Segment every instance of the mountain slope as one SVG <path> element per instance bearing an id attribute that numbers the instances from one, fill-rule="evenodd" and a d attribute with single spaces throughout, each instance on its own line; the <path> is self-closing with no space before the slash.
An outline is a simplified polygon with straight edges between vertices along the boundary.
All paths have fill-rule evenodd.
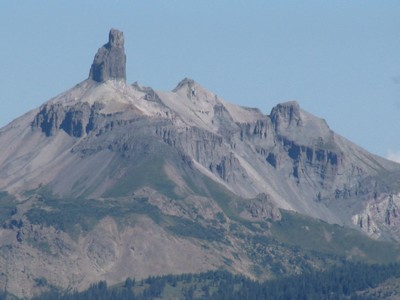
<path id="1" fill-rule="evenodd" d="M 123 157 L 142 159 L 143 154 L 158 153 L 158 147 L 166 147 L 166 152 L 176 152 L 205 175 L 224 185 L 233 192 L 244 197 L 253 197 L 260 193 L 267 193 L 279 207 L 297 211 L 334 222 L 347 222 L 336 210 L 333 215 L 328 205 L 331 200 L 348 203 L 363 198 L 372 199 L 399 188 L 399 180 L 393 179 L 392 174 L 398 179 L 399 165 L 370 154 L 331 131 L 325 122 L 300 109 L 297 103 L 292 102 L 281 104 L 274 108 L 269 116 L 262 114 L 258 111 L 230 105 L 190 80 L 183 80 L 174 92 L 164 93 L 111 81 L 100 84 L 86 81 L 13 122 L 1 130 L 2 169 L 0 186 L 12 192 L 33 189 L 46 184 L 53 184 L 57 192 L 65 194 L 78 182 L 87 182 L 88 186 L 80 187 L 78 194 L 96 184 L 95 196 L 101 196 L 102 192 L 98 187 L 107 188 L 116 178 L 97 178 L 105 172 L 109 174 L 108 166 L 116 160 L 124 164 Z M 156 100 L 147 100 L 150 96 Z"/>
<path id="2" fill-rule="evenodd" d="M 20 295 L 31 295 L 36 292 L 35 279 L 43 277 L 54 285 L 83 288 L 92 282 L 102 279 L 118 282 L 129 276 L 143 277 L 156 274 L 198 272 L 222 267 L 255 278 L 262 279 L 315 267 L 319 269 L 348 257 L 382 262 L 396 259 L 398 246 L 384 242 L 376 242 L 349 228 L 336 226 L 349 225 L 382 240 L 400 240 L 400 234 L 397 230 L 400 183 L 400 165 L 371 154 L 330 130 L 326 122 L 301 109 L 297 102 L 279 103 L 268 116 L 255 109 L 230 104 L 187 77 L 172 92 L 158 91 L 136 84 L 126 84 L 124 42 L 122 31 L 111 30 L 108 43 L 99 49 L 94 59 L 88 79 L 15 120 L 0 130 L 0 186 L 5 212 L 2 217 L 3 227 L 0 231 L 0 263 L 5 275 L 0 280 L 3 287 Z M 297 261 L 296 269 L 289 269 L 292 261 Z M 304 241 L 295 241 L 297 235 L 305 236 Z M 384 260 L 378 249 L 384 247 Z M 320 254 L 307 256 L 315 251 Z"/>

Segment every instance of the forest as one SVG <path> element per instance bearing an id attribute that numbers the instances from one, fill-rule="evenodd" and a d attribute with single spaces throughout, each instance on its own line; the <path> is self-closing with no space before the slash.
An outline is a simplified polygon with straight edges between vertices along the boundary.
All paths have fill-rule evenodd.
<path id="1" fill-rule="evenodd" d="M 107 282 L 103 281 L 93 284 L 86 290 L 81 292 L 73 291 L 63 291 L 53 288 L 41 295 L 32 299 L 39 300 L 95 300 L 111 299 L 118 300 L 135 299 L 139 300 L 156 299 L 213 299 L 217 300 L 254 299 L 374 299 L 382 299 L 395 296 L 397 291 L 392 289 L 380 290 L 374 289 L 389 280 L 397 281 L 400 277 L 400 264 L 374 265 L 360 263 L 348 262 L 340 266 L 336 266 L 326 271 L 312 271 L 300 275 L 280 278 L 263 282 L 254 281 L 240 275 L 235 275 L 222 270 L 196 274 L 169 275 L 153 277 L 137 281 L 131 278 L 127 278 L 124 283 L 108 287 Z M 6 299 L 4 293 L 0 299 Z"/>

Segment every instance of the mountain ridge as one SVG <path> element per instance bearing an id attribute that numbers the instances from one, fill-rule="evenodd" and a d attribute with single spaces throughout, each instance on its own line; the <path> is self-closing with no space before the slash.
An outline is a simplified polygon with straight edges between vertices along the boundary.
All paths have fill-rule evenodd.
<path id="1" fill-rule="evenodd" d="M 302 110 L 297 102 L 293 101 L 279 104 L 272 109 L 270 115 L 264 115 L 259 110 L 246 108 L 230 104 L 202 87 L 193 80 L 188 78 L 183 79 L 172 92 L 161 92 L 135 85 L 128 85 L 118 80 L 107 80 L 101 83 L 96 82 L 90 78 L 47 102 L 39 108 L 39 112 L 31 125 L 32 129 L 40 127 L 46 136 L 51 136 L 53 131 L 62 130 L 70 136 L 83 139 L 88 137 L 94 118 L 91 114 L 106 115 L 119 114 L 122 120 L 144 116 L 161 118 L 179 128 L 189 127 L 202 129 L 217 134 L 211 139 L 225 139 L 225 143 L 230 143 L 226 150 L 232 156 L 228 161 L 242 167 L 246 172 L 255 175 L 252 179 L 259 185 L 250 191 L 236 189 L 242 196 L 252 197 L 261 192 L 274 193 L 274 191 L 259 187 L 265 185 L 263 176 L 258 175 L 254 163 L 249 165 L 240 155 L 235 155 L 236 139 L 242 141 L 248 138 L 254 140 L 254 135 L 265 140 L 264 145 L 255 145 L 253 153 L 266 155 L 265 159 L 276 171 L 289 173 L 298 183 L 302 175 L 301 171 L 314 161 L 323 160 L 325 165 L 320 168 L 332 168 L 333 172 L 340 174 L 342 155 L 346 151 L 350 154 L 354 148 L 376 166 L 367 166 L 372 170 L 391 168 L 396 164 L 370 154 L 355 145 L 348 149 L 348 141 L 331 131 L 325 121 Z M 203 172 L 209 176 L 209 172 L 220 173 L 214 180 L 222 179 L 222 183 L 235 192 L 234 187 L 225 184 L 233 174 L 214 168 L 223 168 L 226 158 L 216 166 L 209 162 L 200 162 L 199 154 L 193 153 L 193 144 L 191 149 L 183 150 L 192 152 L 190 156 Z M 284 199 L 280 199 L 279 207 L 297 210 L 292 204 L 285 203 Z M 288 155 L 293 162 L 290 171 L 288 167 L 281 164 L 282 159 L 286 160 Z M 164 143 L 175 143 L 166 134 L 172 133 L 162 132 Z M 324 196 L 317 193 L 313 198 Z M 278 144 L 278 150 L 273 148 Z M 281 155 L 286 152 L 285 158 Z"/>
<path id="2" fill-rule="evenodd" d="M 4 280 L 0 277 L 0 285 L 23 295 L 32 295 L 34 287 L 33 279 L 46 275 L 48 270 L 68 270 L 68 278 L 57 277 L 50 280 L 56 285 L 83 288 L 95 280 L 104 279 L 117 282 L 133 274 L 141 278 L 155 274 L 194 272 L 223 268 L 254 278 L 265 279 L 283 272 L 291 272 L 287 261 L 294 260 L 300 262 L 296 272 L 314 265 L 322 267 L 324 259 L 334 263 L 334 256 L 378 259 L 375 250 L 381 242 L 370 241 L 361 232 L 376 239 L 400 241 L 400 232 L 395 228 L 400 219 L 400 165 L 372 154 L 332 131 L 324 120 L 304 111 L 296 101 L 277 104 L 267 116 L 258 109 L 231 104 L 189 78 L 185 78 L 171 91 L 159 91 L 137 84 L 126 84 L 124 41 L 122 32 L 112 29 L 109 35 L 109 42 L 97 52 L 87 79 L 46 102 L 0 129 L 0 188 L 8 213 L 1 221 L 5 223 L 0 231 L 0 264 L 8 270 Z M 315 247 L 323 257 L 303 258 Z M 40 268 L 29 258 L 28 251 L 45 267 Z M 19 261 L 27 265 L 28 272 L 18 271 Z M 307 236 L 306 242 L 296 240 L 296 235 Z M 397 246 L 390 243 L 388 258 Z M 335 240 L 335 231 L 346 243 Z M 75 257 L 78 263 L 70 263 L 69 256 Z M 324 246 L 319 248 L 312 235 Z M 349 241 L 349 236 L 357 242 L 353 246 Z M 373 250 L 362 245 L 370 243 Z"/>

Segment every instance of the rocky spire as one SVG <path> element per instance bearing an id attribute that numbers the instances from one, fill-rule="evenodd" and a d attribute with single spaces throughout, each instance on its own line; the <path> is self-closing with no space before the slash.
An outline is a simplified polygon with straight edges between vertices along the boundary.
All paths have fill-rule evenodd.
<path id="1" fill-rule="evenodd" d="M 124 39 L 123 32 L 116 29 L 111 29 L 109 33 L 109 40 L 107 44 L 100 48 L 94 58 L 94 60 L 90 70 L 89 78 L 97 82 L 104 82 L 108 80 L 113 79 L 126 81 L 126 57 L 124 49 Z"/>

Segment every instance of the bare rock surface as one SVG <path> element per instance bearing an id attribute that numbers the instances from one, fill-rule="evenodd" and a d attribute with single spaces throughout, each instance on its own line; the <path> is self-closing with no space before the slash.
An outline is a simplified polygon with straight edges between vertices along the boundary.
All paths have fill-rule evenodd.
<path id="1" fill-rule="evenodd" d="M 111 29 L 109 33 L 109 41 L 104 46 L 100 48 L 95 56 L 93 63 L 90 70 L 89 78 L 97 82 L 101 83 L 111 79 L 117 80 L 121 80 L 126 81 L 126 57 L 124 49 L 124 37 L 123 32 L 115 29 Z"/>

